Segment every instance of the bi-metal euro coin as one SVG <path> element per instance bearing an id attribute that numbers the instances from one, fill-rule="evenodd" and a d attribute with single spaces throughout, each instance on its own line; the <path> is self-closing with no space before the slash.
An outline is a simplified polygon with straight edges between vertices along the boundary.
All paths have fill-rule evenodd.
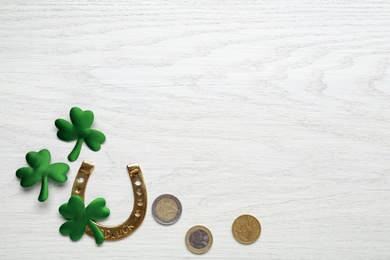
<path id="1" fill-rule="evenodd" d="M 211 233 L 209 229 L 205 227 L 200 225 L 196 225 L 189 229 L 186 235 L 185 240 L 186 245 L 188 249 L 192 252 L 196 254 L 202 254 L 207 252 L 210 248 L 212 244 L 213 240 L 212 234 Z"/>
<path id="2" fill-rule="evenodd" d="M 156 198 L 152 206 L 152 214 L 155 220 L 159 223 L 163 225 L 171 225 L 177 222 L 181 215 L 182 211 L 182 206 L 180 202 L 175 196 L 168 194 L 164 194 Z"/>

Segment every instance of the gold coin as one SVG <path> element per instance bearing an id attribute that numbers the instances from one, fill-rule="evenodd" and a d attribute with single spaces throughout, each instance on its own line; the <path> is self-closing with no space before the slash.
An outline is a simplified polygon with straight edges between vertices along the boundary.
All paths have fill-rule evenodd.
<path id="1" fill-rule="evenodd" d="M 185 240 L 186 245 L 188 249 L 192 252 L 196 254 L 202 254 L 208 251 L 212 245 L 213 239 L 212 235 L 209 229 L 205 227 L 200 225 L 196 225 L 189 229 L 186 235 Z"/>
<path id="2" fill-rule="evenodd" d="M 232 229 L 233 235 L 238 242 L 245 244 L 249 244 L 253 243 L 257 240 L 260 235 L 261 231 L 261 227 L 260 223 L 254 216 L 246 214 L 239 216 L 233 223 Z"/>

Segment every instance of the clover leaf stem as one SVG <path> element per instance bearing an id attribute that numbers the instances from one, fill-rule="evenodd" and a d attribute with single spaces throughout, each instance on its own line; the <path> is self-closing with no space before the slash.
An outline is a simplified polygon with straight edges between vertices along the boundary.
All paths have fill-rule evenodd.
<path id="1" fill-rule="evenodd" d="M 78 138 L 74 148 L 73 149 L 69 155 L 68 158 L 69 161 L 74 162 L 79 156 L 81 149 L 82 144 L 83 142 L 83 138 Z"/>
<path id="2" fill-rule="evenodd" d="M 91 230 L 94 235 L 95 240 L 98 245 L 102 244 L 104 240 L 104 236 L 102 232 L 95 224 L 90 218 L 87 223 L 88 226 Z"/>
<path id="3" fill-rule="evenodd" d="M 43 201 L 47 200 L 48 196 L 48 180 L 47 176 L 46 176 L 42 178 L 42 183 L 39 196 L 38 199 L 41 202 L 45 202 Z"/>

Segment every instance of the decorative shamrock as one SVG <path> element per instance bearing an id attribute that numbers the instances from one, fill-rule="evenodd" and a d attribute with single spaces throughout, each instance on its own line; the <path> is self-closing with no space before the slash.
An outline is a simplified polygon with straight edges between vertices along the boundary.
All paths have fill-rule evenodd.
<path id="1" fill-rule="evenodd" d="M 72 241 L 76 241 L 80 239 L 85 232 L 87 225 L 91 230 L 95 238 L 96 244 L 102 244 L 104 240 L 104 236 L 102 232 L 96 225 L 92 220 L 100 220 L 108 217 L 111 211 L 105 206 L 106 202 L 104 198 L 97 198 L 94 200 L 85 208 L 84 202 L 82 198 L 76 195 L 70 197 L 69 202 L 60 206 L 59 211 L 62 216 L 69 220 L 60 226 L 59 232 L 63 235 L 68 235 Z"/>
<path id="2" fill-rule="evenodd" d="M 51 154 L 46 148 L 37 152 L 32 151 L 26 154 L 26 160 L 31 167 L 25 167 L 19 168 L 16 172 L 16 176 L 21 179 L 20 183 L 22 187 L 29 187 L 35 185 L 40 179 L 42 182 L 40 193 L 38 199 L 41 202 L 45 201 L 48 197 L 48 178 L 49 178 L 56 182 L 63 183 L 67 181 L 67 176 L 66 174 L 69 170 L 69 166 L 65 163 L 58 163 L 50 164 L 51 158 Z"/>
<path id="3" fill-rule="evenodd" d="M 93 112 L 89 110 L 83 111 L 77 107 L 73 107 L 70 111 L 71 123 L 63 119 L 57 119 L 55 122 L 56 127 L 59 129 L 57 133 L 58 138 L 62 140 L 67 142 L 72 141 L 77 139 L 75 146 L 69 155 L 68 160 L 72 162 L 76 160 L 79 156 L 81 149 L 82 144 L 83 140 L 91 150 L 96 151 L 100 151 L 101 145 L 106 139 L 105 135 L 101 132 L 90 128 L 94 120 L 94 116 Z"/>

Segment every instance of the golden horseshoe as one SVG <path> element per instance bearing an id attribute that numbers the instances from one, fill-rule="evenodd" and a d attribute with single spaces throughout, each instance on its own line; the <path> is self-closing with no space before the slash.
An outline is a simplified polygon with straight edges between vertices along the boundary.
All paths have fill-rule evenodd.
<path id="1" fill-rule="evenodd" d="M 137 163 L 134 163 L 126 166 L 129 174 L 134 195 L 134 204 L 132 213 L 126 221 L 117 226 L 105 226 L 96 222 L 95 223 L 99 229 L 104 233 L 105 240 L 116 240 L 124 238 L 134 232 L 142 223 L 146 214 L 147 202 L 147 194 L 145 182 L 143 178 L 142 171 Z M 89 178 L 95 166 L 87 162 L 84 160 L 78 172 L 72 188 L 72 195 L 76 195 L 81 197 L 84 201 L 86 186 Z M 86 233 L 93 237 L 92 231 L 87 226 Z"/>

